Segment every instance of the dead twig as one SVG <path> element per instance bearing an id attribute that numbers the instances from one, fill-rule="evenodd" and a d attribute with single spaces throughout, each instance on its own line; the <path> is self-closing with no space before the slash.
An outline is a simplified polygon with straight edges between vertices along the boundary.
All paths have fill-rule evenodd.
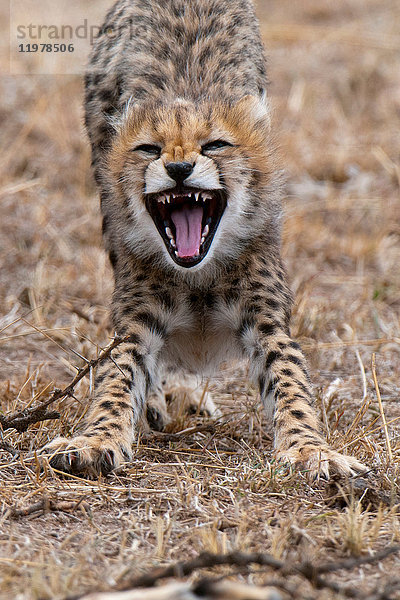
<path id="1" fill-rule="evenodd" d="M 39 406 L 38 407 L 14 413 L 9 416 L 0 416 L 0 423 L 3 429 L 4 430 L 13 428 L 19 432 L 25 432 L 30 425 L 46 420 L 57 419 L 61 416 L 58 411 L 47 411 L 45 407 Z"/>
<path id="2" fill-rule="evenodd" d="M 364 565 L 378 562 L 393 554 L 400 552 L 400 545 L 395 545 L 378 552 L 373 556 L 346 559 L 339 561 L 316 565 L 309 562 L 294 564 L 276 559 L 268 553 L 251 553 L 233 552 L 225 555 L 208 553 L 203 553 L 194 559 L 189 561 L 171 564 L 167 567 L 157 569 L 143 575 L 126 580 L 107 593 L 99 593 L 93 592 L 89 595 L 69 597 L 68 600 L 89 600 L 119 598 L 118 592 L 132 591 L 132 600 L 141 597 L 140 592 L 134 592 L 138 588 L 148 588 L 141 593 L 147 598 L 163 598 L 167 600 L 174 597 L 167 594 L 169 586 L 155 587 L 161 580 L 174 577 L 181 578 L 191 575 L 195 571 L 203 569 L 209 569 L 219 566 L 231 566 L 249 569 L 250 565 L 255 564 L 270 568 L 284 577 L 287 586 L 287 577 L 300 575 L 310 583 L 316 589 L 326 588 L 349 598 L 365 598 L 365 593 L 351 586 L 343 586 L 335 582 L 328 581 L 321 576 L 345 570 L 349 571 Z M 191 597 L 203 597 L 213 591 L 216 584 L 222 583 L 225 578 L 233 574 L 227 573 L 216 579 L 204 578 L 188 587 L 187 591 L 192 593 Z M 375 600 L 379 600 L 387 597 L 380 594 L 380 590 L 376 589 L 367 597 Z M 390 590 L 397 590 L 400 584 L 399 580 L 391 580 Z M 280 587 L 279 582 L 275 580 L 274 587 Z M 153 587 L 156 594 L 150 593 Z M 246 597 L 260 597 L 248 595 Z M 229 584 L 235 585 L 233 581 Z"/>
<path id="3" fill-rule="evenodd" d="M 342 570 L 351 570 L 362 565 L 376 563 L 390 555 L 400 551 L 400 545 L 391 546 L 372 556 L 345 559 L 340 561 L 317 565 L 307 562 L 294 565 L 278 560 L 266 553 L 249 553 L 235 552 L 223 555 L 208 553 L 203 553 L 191 561 L 176 563 L 164 568 L 156 569 L 151 572 L 125 581 L 116 588 L 120 591 L 139 587 L 149 587 L 153 586 L 162 579 L 173 577 L 182 577 L 190 575 L 196 570 L 224 565 L 244 567 L 253 564 L 267 566 L 286 575 L 300 574 L 316 586 L 332 587 L 319 579 L 321 575 Z"/>
<path id="4" fill-rule="evenodd" d="M 14 429 L 20 432 L 25 432 L 29 426 L 43 420 L 56 419 L 60 417 L 60 413 L 56 411 L 47 411 L 47 407 L 53 403 L 66 397 L 73 395 L 73 391 L 78 382 L 89 373 L 103 361 L 110 356 L 112 352 L 116 347 L 125 342 L 129 342 L 131 336 L 127 336 L 122 338 L 116 336 L 110 344 L 101 352 L 97 358 L 90 361 L 82 368 L 78 372 L 72 381 L 64 389 L 56 389 L 53 393 L 51 397 L 37 406 L 5 415 L 0 415 L 0 424 L 3 430 Z"/>
<path id="5" fill-rule="evenodd" d="M 270 589 L 263 586 L 256 586 L 230 581 L 209 581 L 203 582 L 199 585 L 191 585 L 187 583 L 174 583 L 156 588 L 152 588 L 148 590 L 132 590 L 128 592 L 116 592 L 96 593 L 85 596 L 80 600 L 179 600 L 192 600 L 204 598 L 213 598 L 221 600 L 281 600 L 281 595 L 274 589 Z"/>
<path id="6" fill-rule="evenodd" d="M 36 513 L 43 514 L 50 511 L 52 508 L 52 504 L 48 498 L 43 498 L 35 503 L 25 508 L 21 509 L 15 506 L 9 509 L 8 516 L 15 519 L 21 517 L 25 517 Z"/>
<path id="7" fill-rule="evenodd" d="M 45 496 L 42 499 L 25 508 L 19 508 L 15 506 L 9 508 L 8 514 L 7 516 L 13 519 L 17 519 L 22 517 L 26 517 L 31 515 L 40 516 L 49 512 L 71 512 L 82 505 L 83 498 L 77 501 L 62 501 L 55 499 L 51 499 Z"/>

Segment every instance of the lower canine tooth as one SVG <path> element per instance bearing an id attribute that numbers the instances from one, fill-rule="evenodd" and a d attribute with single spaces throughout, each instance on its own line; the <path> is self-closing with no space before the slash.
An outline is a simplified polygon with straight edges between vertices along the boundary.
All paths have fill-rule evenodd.
<path id="1" fill-rule="evenodd" d="M 203 236 L 207 236 L 209 232 L 209 225 L 207 224 L 204 228 L 203 232 L 202 233 Z"/>
<path id="2" fill-rule="evenodd" d="M 169 239 L 173 239 L 173 235 L 171 230 L 168 226 L 167 228 L 166 226 L 165 231 Z"/>
<path id="3" fill-rule="evenodd" d="M 205 239 L 204 235 L 201 239 L 201 244 L 203 244 L 205 240 Z"/>

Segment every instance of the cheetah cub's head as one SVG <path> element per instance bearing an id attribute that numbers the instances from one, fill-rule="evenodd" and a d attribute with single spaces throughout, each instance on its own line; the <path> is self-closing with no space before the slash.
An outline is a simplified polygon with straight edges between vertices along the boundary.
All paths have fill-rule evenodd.
<path id="1" fill-rule="evenodd" d="M 129 223 L 121 224 L 127 241 L 133 252 L 169 263 L 183 271 L 202 268 L 211 261 L 225 262 L 239 254 L 250 240 L 276 219 L 275 199 L 276 189 L 274 182 L 275 167 L 271 152 L 268 111 L 262 99 L 247 96 L 235 104 L 205 103 L 198 105 L 182 100 L 161 106 L 129 106 L 115 136 L 108 163 L 121 204 L 127 206 L 130 213 Z"/>

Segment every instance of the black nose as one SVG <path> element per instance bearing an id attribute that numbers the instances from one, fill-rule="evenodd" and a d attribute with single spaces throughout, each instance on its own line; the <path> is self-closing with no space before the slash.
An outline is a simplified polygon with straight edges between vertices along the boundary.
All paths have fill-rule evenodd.
<path id="1" fill-rule="evenodd" d="M 171 178 L 175 180 L 178 184 L 183 182 L 193 171 L 193 165 L 188 162 L 173 162 L 166 164 L 166 169 Z"/>

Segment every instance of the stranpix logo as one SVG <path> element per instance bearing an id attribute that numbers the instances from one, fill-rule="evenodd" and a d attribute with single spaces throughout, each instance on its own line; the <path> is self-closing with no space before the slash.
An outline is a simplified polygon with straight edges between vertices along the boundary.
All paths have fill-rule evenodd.
<path id="1" fill-rule="evenodd" d="M 92 44 L 99 32 L 107 11 L 113 3 L 114 0 L 47 0 L 10 0 L 10 72 L 14 74 L 80 74 L 84 72 Z M 110 31 L 108 35 L 113 36 L 116 32 Z"/>

